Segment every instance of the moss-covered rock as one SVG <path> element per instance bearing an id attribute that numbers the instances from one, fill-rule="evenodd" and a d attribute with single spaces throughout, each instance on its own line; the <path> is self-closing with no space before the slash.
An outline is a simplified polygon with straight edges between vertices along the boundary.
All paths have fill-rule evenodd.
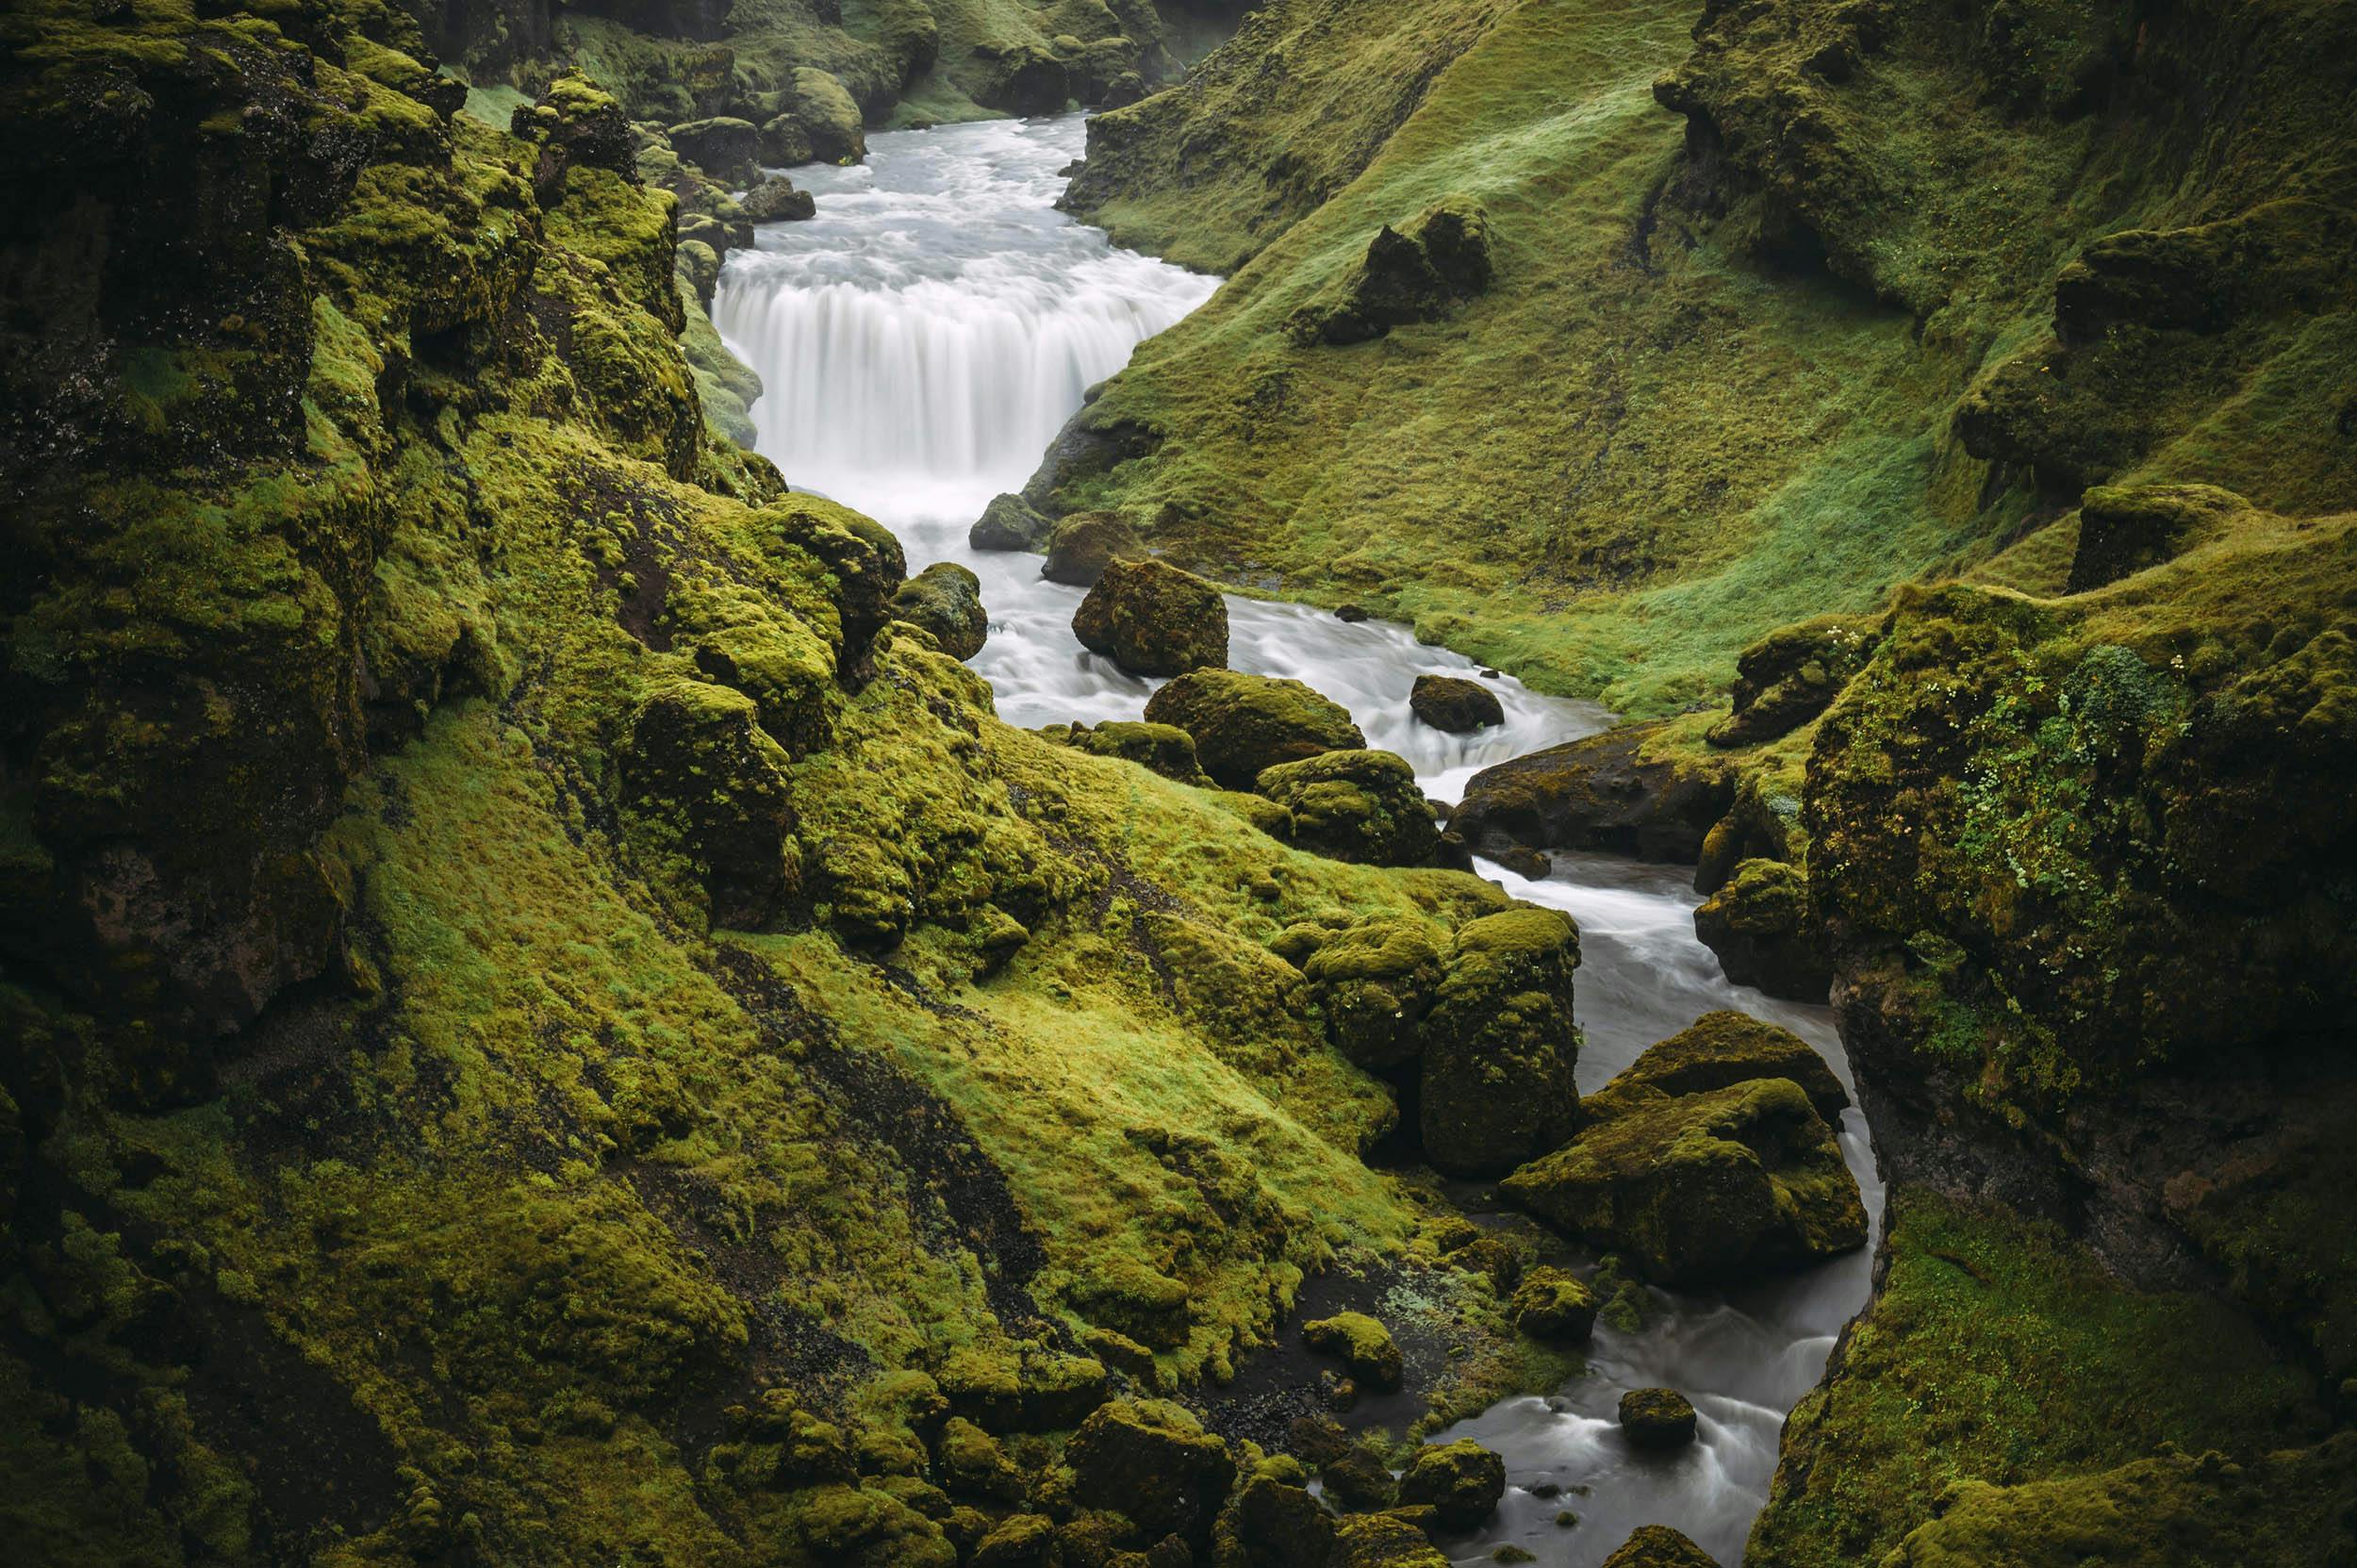
<path id="1" fill-rule="evenodd" d="M 1605 1559 L 1603 1568 L 1714 1568 L 1717 1560 L 1679 1531 L 1668 1526 L 1651 1525 L 1635 1528 L 1624 1543 Z"/>
<path id="2" fill-rule="evenodd" d="M 1212 1560 L 1243 1568 L 1321 1568 L 1331 1554 L 1336 1520 L 1300 1482 L 1306 1477 L 1296 1464 L 1288 1473 L 1269 1474 L 1276 1462 L 1263 1461 L 1262 1471 L 1243 1481 L 1222 1512 L 1215 1529 Z"/>
<path id="3" fill-rule="evenodd" d="M 1505 1493 L 1506 1474 L 1502 1458 L 1469 1439 L 1443 1444 L 1423 1444 L 1412 1451 L 1400 1479 L 1399 1499 L 1404 1508 L 1430 1508 L 1438 1527 L 1451 1531 L 1475 1528 L 1491 1516 Z"/>
<path id="4" fill-rule="evenodd" d="M 1729 880 L 1695 909 L 1695 935 L 1717 955 L 1729 981 L 1756 987 L 1772 997 L 1805 1002 L 1823 1002 L 1831 977 L 1830 958 L 1808 908 L 1806 873 L 1789 864 L 1755 858 L 1739 862 Z"/>
<path id="5" fill-rule="evenodd" d="M 791 835 L 795 821 L 786 781 L 787 756 L 760 726 L 757 704 L 739 691 L 694 681 L 677 681 L 650 695 L 635 714 L 620 768 L 631 834 L 651 854 L 681 856 L 705 893 L 714 925 L 753 929 L 765 923 L 799 883 Z"/>
<path id="6" fill-rule="evenodd" d="M 2173 486 L 2102 486 L 2089 488 L 2081 499 L 2078 538 L 2065 592 L 2085 593 L 2150 568 L 2219 534 L 2225 521 L 2251 507 L 2243 497 L 2207 485 Z"/>
<path id="7" fill-rule="evenodd" d="M 812 156 L 821 161 L 845 164 L 863 162 L 866 155 L 863 118 L 858 105 L 838 77 L 827 71 L 806 66 L 794 69 L 784 106 L 812 148 Z"/>
<path id="8" fill-rule="evenodd" d="M 1452 196 L 1422 212 L 1400 230 L 1379 226 L 1358 265 L 1318 302 L 1301 308 L 1286 324 L 1297 342 L 1344 344 L 1364 341 L 1396 327 L 1439 319 L 1458 301 L 1484 291 L 1492 282 L 1492 263 L 1487 220 L 1477 202 Z"/>
<path id="9" fill-rule="evenodd" d="M 1658 1283 L 1722 1283 L 1812 1263 L 1863 1246 L 1868 1230 L 1855 1181 L 1843 1163 L 1837 1140 L 1801 1088 L 1788 1080 L 1772 1079 L 1642 1103 L 1589 1129 L 1563 1148 L 1511 1174 L 1502 1185 L 1516 1201 L 1569 1233 L 1624 1255 Z"/>
<path id="10" fill-rule="evenodd" d="M 1083 1507 L 1117 1511 L 1133 1523 L 1146 1544 L 1173 1533 L 1196 1542 L 1208 1541 L 1214 1518 L 1235 1477 L 1235 1465 L 1223 1440 L 1205 1431 L 1198 1421 L 1180 1406 L 1162 1401 L 1120 1401 L 1102 1406 L 1081 1425 L 1063 1453 L 1074 1476 L 1073 1496 Z"/>
<path id="11" fill-rule="evenodd" d="M 1263 768 L 1254 780 L 1254 790 L 1290 811 L 1296 845 L 1348 862 L 1392 866 L 1429 865 L 1440 849 L 1440 830 L 1410 766 L 1390 751 L 1351 749 L 1331 751 Z"/>
<path id="12" fill-rule="evenodd" d="M 1392 1509 L 1397 1502 L 1397 1478 L 1379 1455 L 1364 1445 L 1355 1445 L 1328 1457 L 1321 1464 L 1320 1477 L 1325 1493 L 1345 1512 L 1372 1512 Z"/>
<path id="13" fill-rule="evenodd" d="M 979 654 L 988 638 L 988 614 L 981 600 L 981 580 L 971 569 L 953 562 L 936 562 L 901 585 L 892 598 L 893 618 L 926 630 L 944 652 L 963 661 Z"/>
<path id="14" fill-rule="evenodd" d="M 1425 674 L 1415 677 L 1409 703 L 1416 718 L 1427 725 L 1448 733 L 1466 733 L 1504 722 L 1503 707 L 1493 691 L 1477 682 L 1459 677 Z"/>
<path id="15" fill-rule="evenodd" d="M 760 131 L 750 121 L 722 116 L 672 124 L 667 132 L 669 142 L 680 157 L 698 167 L 708 178 L 733 187 L 752 186 L 760 177 Z"/>
<path id="16" fill-rule="evenodd" d="M 1113 561 L 1141 559 L 1146 552 L 1134 528 L 1119 515 L 1111 513 L 1077 513 L 1054 521 L 1044 536 L 1045 555 L 1040 574 L 1048 580 L 1077 586 L 1092 586 Z M 1030 522 L 1014 506 L 1002 505 L 1003 499 L 995 502 L 975 527 L 979 530 L 988 523 L 996 536 L 1015 537 Z"/>
<path id="17" fill-rule="evenodd" d="M 1578 931 L 1560 911 L 1523 906 L 1469 921 L 1457 932 L 1445 962 L 1445 972 L 1423 1028 L 1426 1043 L 1420 1068 L 1419 1130 L 1425 1156 L 1436 1168 L 1453 1175 L 1497 1175 L 1558 1146 L 1580 1123 L 1579 1102 L 1573 1081 L 1581 1039 L 1573 1018 L 1573 976 L 1579 960 Z"/>
<path id="18" fill-rule="evenodd" d="M 1221 670 L 1200 670 L 1180 676 L 1155 691 L 1144 713 L 1148 721 L 1172 724 L 1193 735 L 1203 769 L 1223 785 L 1234 789 L 1252 789 L 1263 769 L 1338 750 L 1364 750 L 1365 740 L 1346 711 L 1299 681 Z"/>
<path id="19" fill-rule="evenodd" d="M 1712 726 L 1706 736 L 1712 746 L 1734 747 L 1755 745 L 1783 735 L 1822 713 L 1871 654 L 1881 638 L 1878 618 L 1831 615 L 1777 629 L 1745 649 L 1738 659 L 1730 716 Z"/>
<path id="20" fill-rule="evenodd" d="M 1072 632 L 1084 647 L 1108 656 L 1131 672 L 1150 676 L 1176 675 L 1201 668 L 1225 668 L 1228 660 L 1228 626 L 1226 603 L 1216 587 L 1203 579 L 1159 561 L 1116 559 L 1107 562 L 1072 619 Z"/>
<path id="21" fill-rule="evenodd" d="M 1589 1340 L 1601 1304 L 1584 1282 L 1559 1268 L 1542 1267 L 1526 1271 L 1511 1296 L 1508 1309 L 1518 1330 L 1536 1338 L 1584 1345 Z"/>
<path id="22" fill-rule="evenodd" d="M 952 1416 L 945 1423 L 934 1445 L 934 1472 L 941 1485 L 948 1493 L 999 1504 L 1020 1503 L 1026 1493 L 1024 1478 L 994 1437 L 964 1417 Z"/>
<path id="23" fill-rule="evenodd" d="M 741 206 L 748 219 L 756 223 L 766 223 L 805 221 L 816 215 L 816 202 L 812 193 L 796 188 L 787 176 L 773 173 L 760 179 L 743 197 Z"/>
<path id="24" fill-rule="evenodd" d="M 1051 737 L 1095 755 L 1122 758 L 1178 783 L 1202 786 L 1211 783 L 1198 763 L 1193 738 L 1184 731 L 1170 725 L 1135 720 L 1105 720 L 1094 726 L 1073 724 L 1049 733 Z"/>
<path id="25" fill-rule="evenodd" d="M 1030 551 L 1042 547 L 1055 522 L 1038 512 L 1020 494 L 1003 493 L 995 497 L 969 529 L 968 541 L 972 549 L 995 551 Z"/>
<path id="26" fill-rule="evenodd" d="M 1403 1358 L 1390 1331 L 1377 1319 L 1359 1312 L 1345 1312 L 1328 1318 L 1304 1322 L 1301 1332 L 1305 1344 L 1311 1349 L 1337 1357 L 1350 1371 L 1353 1377 L 1380 1391 L 1398 1388 L 1404 1372 Z"/>
<path id="27" fill-rule="evenodd" d="M 1632 1445 L 1648 1450 L 1666 1450 L 1683 1447 L 1695 1440 L 1698 1414 L 1687 1397 L 1673 1389 L 1652 1387 L 1626 1391 L 1620 1396 L 1616 1417 L 1624 1434 Z"/>
<path id="28" fill-rule="evenodd" d="M 1734 797 L 1726 770 L 1675 748 L 1651 749 L 1668 736 L 1662 722 L 1627 724 L 1487 768 L 1470 780 L 1451 825 L 1478 851 L 1493 844 L 1602 850 L 1643 859 L 1688 863 L 1698 859 L 1706 834 L 1724 816 Z"/>
<path id="29" fill-rule="evenodd" d="M 1449 1560 L 1434 1546 L 1422 1528 L 1403 1518 L 1385 1512 L 1365 1512 L 1346 1517 L 1336 1524 L 1333 1554 L 1328 1560 L 1328 1568 L 1443 1568 Z"/>
<path id="30" fill-rule="evenodd" d="M 1583 1111 L 1599 1121 L 1661 1096 L 1675 1097 L 1702 1093 L 1760 1079 L 1786 1079 L 1801 1085 L 1822 1118 L 1833 1123 L 1851 1099 L 1824 1058 L 1808 1043 L 1786 1029 L 1732 1010 L 1717 1010 L 1705 1015 L 1686 1030 L 1649 1048 L 1595 1094 L 1583 1100 Z"/>
<path id="31" fill-rule="evenodd" d="M 1065 64 L 1051 49 L 1033 42 L 1008 48 L 992 47 L 982 54 L 983 67 L 973 94 L 978 103 L 1018 116 L 1037 116 L 1062 112 L 1072 92 Z"/>
<path id="32" fill-rule="evenodd" d="M 1362 922 L 1334 933 L 1313 929 L 1318 944 L 1299 962 L 1323 1012 L 1327 1039 L 1349 1060 L 1367 1070 L 1386 1073 L 1414 1061 L 1424 1050 L 1424 1021 L 1444 976 L 1442 949 L 1428 925 L 1418 920 L 1390 919 Z"/>

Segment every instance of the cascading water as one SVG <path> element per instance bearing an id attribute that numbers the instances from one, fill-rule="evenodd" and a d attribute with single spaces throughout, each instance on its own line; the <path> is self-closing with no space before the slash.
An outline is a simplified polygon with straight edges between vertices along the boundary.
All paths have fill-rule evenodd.
<path id="1" fill-rule="evenodd" d="M 899 533 L 913 567 L 950 558 L 977 570 L 992 618 L 990 641 L 973 665 L 992 683 L 1001 717 L 1016 725 L 1136 717 L 1154 685 L 1080 648 L 1068 627 L 1081 592 L 1040 579 L 1035 556 L 969 551 L 964 529 L 994 493 L 1017 487 L 1088 387 L 1122 367 L 1135 344 L 1203 303 L 1215 282 L 1112 246 L 1050 207 L 1085 137 L 1079 116 L 876 135 L 865 168 L 799 172 L 819 199 L 816 220 L 764 228 L 758 250 L 732 254 L 715 302 L 718 328 L 766 388 L 753 413 L 761 445 L 794 483 L 864 509 Z M 1508 1541 L 1562 1568 L 1597 1564 L 1640 1523 L 1672 1523 L 1731 1565 L 1766 1494 L 1783 1415 L 1821 1373 L 1836 1332 L 1866 1298 L 1868 1253 L 1752 1290 L 1709 1297 L 1656 1292 L 1644 1329 L 1629 1335 L 1600 1326 L 1587 1373 L 1550 1397 L 1510 1399 L 1441 1436 L 1473 1436 L 1504 1455 L 1512 1485 L 1490 1527 L 1449 1545 L 1454 1560 L 1472 1564 Z M 1591 1091 L 1642 1050 L 1714 1007 L 1735 1007 L 1795 1029 L 1848 1075 L 1828 1010 L 1777 1002 L 1728 982 L 1691 931 L 1694 898 L 1681 871 L 1595 857 L 1558 857 L 1553 876 L 1534 883 L 1485 863 L 1480 869 L 1520 897 L 1567 910 L 1582 929 L 1575 1011 L 1587 1039 L 1577 1077 Z M 1492 678 L 1507 721 L 1470 736 L 1451 736 L 1412 719 L 1406 700 L 1417 673 L 1476 674 L 1474 663 L 1382 622 L 1345 623 L 1308 607 L 1230 598 L 1231 661 L 1239 669 L 1300 678 L 1349 708 L 1373 745 L 1406 756 L 1433 798 L 1455 801 L 1475 768 L 1604 727 L 1606 712 Z M 1657 1384 L 1685 1391 L 1701 1412 L 1700 1441 L 1673 1457 L 1637 1455 L 1620 1438 L 1611 1414 L 1622 1390 Z M 1873 1216 L 1882 1197 L 1860 1114 L 1845 1114 L 1842 1145 Z"/>

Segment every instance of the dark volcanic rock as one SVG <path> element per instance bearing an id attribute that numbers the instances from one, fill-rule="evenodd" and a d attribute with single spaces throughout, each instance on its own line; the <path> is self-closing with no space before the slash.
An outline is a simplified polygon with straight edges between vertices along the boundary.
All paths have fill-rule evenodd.
<path id="1" fill-rule="evenodd" d="M 1198 577 L 1157 560 L 1108 561 L 1073 618 L 1072 630 L 1083 646 L 1113 658 L 1126 669 L 1144 675 L 1178 675 L 1194 669 L 1226 668 L 1229 625 L 1226 604 L 1217 587 Z"/>
<path id="2" fill-rule="evenodd" d="M 1503 707 L 1494 692 L 1476 682 L 1458 677 L 1423 674 L 1415 678 L 1409 701 L 1412 713 L 1426 725 L 1449 733 L 1463 733 L 1504 722 Z"/>
<path id="3" fill-rule="evenodd" d="M 760 178 L 760 131 L 750 121 L 731 117 L 716 117 L 669 126 L 668 138 L 679 156 L 715 180 L 733 188 L 749 185 Z"/>
<path id="4" fill-rule="evenodd" d="M 1626 1391 L 1619 1401 L 1618 1417 L 1622 1429 L 1632 1444 L 1644 1449 L 1666 1450 L 1684 1446 L 1695 1438 L 1698 1418 L 1694 1408 L 1683 1395 L 1668 1388 L 1647 1388 Z"/>
<path id="5" fill-rule="evenodd" d="M 1698 858 L 1706 834 L 1728 811 L 1734 787 L 1724 770 L 1674 756 L 1655 760 L 1642 755 L 1645 743 L 1666 721 L 1656 720 L 1621 726 L 1487 768 L 1471 781 L 1451 824 L 1478 853 L 1508 845 L 1599 850 L 1650 860 L 1690 864 Z"/>
<path id="6" fill-rule="evenodd" d="M 1129 1518 L 1149 1543 L 1174 1533 L 1195 1541 L 1208 1536 L 1214 1513 L 1228 1492 L 1236 1468 L 1222 1439 L 1206 1432 L 1195 1417 L 1180 1406 L 1159 1400 L 1106 1403 L 1088 1416 L 1067 1445 L 1063 1458 L 1075 1474 L 1074 1496 L 1083 1507 L 1114 1510 Z"/>
<path id="7" fill-rule="evenodd" d="M 766 177 L 746 193 L 740 204 L 748 218 L 756 223 L 808 220 L 816 214 L 815 197 L 808 191 L 798 190 L 788 178 L 781 174 L 773 174 Z"/>
<path id="8" fill-rule="evenodd" d="M 1034 509 L 1018 494 L 1003 493 L 994 498 L 969 530 L 968 544 L 976 550 L 999 551 L 1026 551 L 1038 548 L 1053 527 L 1053 521 Z"/>
<path id="9" fill-rule="evenodd" d="M 1477 1527 L 1493 1512 L 1505 1490 L 1505 1468 L 1501 1457 L 1468 1439 L 1445 1444 L 1427 1444 L 1413 1451 L 1400 1481 L 1399 1497 L 1402 1507 L 1431 1507 L 1436 1522 L 1446 1530 L 1467 1530 Z"/>
<path id="10" fill-rule="evenodd" d="M 1826 999 L 1832 971 L 1824 942 L 1809 916 L 1805 875 L 1794 867 L 1776 861 L 1754 859 L 1739 863 L 1733 876 L 1695 911 L 1694 927 L 1698 938 L 1717 954 L 1728 979 L 1784 999 L 1820 1004 Z"/>

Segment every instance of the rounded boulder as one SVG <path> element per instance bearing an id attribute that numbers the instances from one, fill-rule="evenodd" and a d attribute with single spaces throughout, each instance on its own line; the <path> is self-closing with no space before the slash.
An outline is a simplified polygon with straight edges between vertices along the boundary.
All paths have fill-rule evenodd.
<path id="1" fill-rule="evenodd" d="M 1495 693 L 1475 680 L 1441 675 L 1426 674 L 1416 676 L 1409 701 L 1413 715 L 1426 725 L 1448 733 L 1465 733 L 1504 723 L 1504 710 Z"/>
<path id="2" fill-rule="evenodd" d="M 1331 751 L 1364 749 L 1365 738 L 1345 710 L 1299 681 L 1225 670 L 1197 670 L 1177 677 L 1153 694 L 1143 714 L 1147 721 L 1176 725 L 1193 736 L 1204 770 L 1226 788 L 1250 790 L 1264 769 Z"/>
<path id="3" fill-rule="evenodd" d="M 1228 619 L 1226 604 L 1217 588 L 1204 580 L 1159 560 L 1117 560 L 1108 561 L 1073 618 L 1071 629 L 1084 647 L 1110 657 L 1132 673 L 1152 676 L 1183 674 L 1191 670 L 1226 668 L 1228 647 Z"/>

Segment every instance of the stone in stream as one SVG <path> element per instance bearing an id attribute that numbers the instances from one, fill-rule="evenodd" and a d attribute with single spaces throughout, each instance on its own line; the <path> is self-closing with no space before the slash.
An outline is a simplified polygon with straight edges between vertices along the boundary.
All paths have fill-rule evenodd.
<path id="1" fill-rule="evenodd" d="M 748 185 L 759 177 L 759 129 L 750 121 L 730 117 L 718 117 L 671 125 L 667 134 L 676 154 L 716 182 L 733 187 Z"/>
<path id="2" fill-rule="evenodd" d="M 809 220 L 816 215 L 816 202 L 811 192 L 797 189 L 789 178 L 782 174 L 770 174 L 747 192 L 740 204 L 747 216 L 756 223 Z"/>
<path id="3" fill-rule="evenodd" d="M 1581 1040 L 1573 1015 L 1573 976 L 1580 958 L 1574 923 L 1559 911 L 1525 905 L 1470 920 L 1455 934 L 1431 1012 L 1425 1020 L 1419 1101 L 1419 1130 L 1425 1159 L 1443 1174 L 1473 1177 L 1498 1175 L 1558 1144 L 1579 1126 L 1580 1109 L 1573 1079 Z"/>
<path id="4" fill-rule="evenodd" d="M 1667 1526 L 1650 1525 L 1635 1528 L 1623 1545 L 1606 1559 L 1601 1568 L 1719 1568 L 1717 1561 L 1683 1533 Z"/>
<path id="5" fill-rule="evenodd" d="M 1409 764 L 1391 751 L 1351 749 L 1331 751 L 1262 769 L 1255 781 L 1255 792 L 1287 808 L 1293 817 L 1293 841 L 1302 848 L 1345 862 L 1397 867 L 1430 865 L 1441 846 L 1442 834 Z"/>
<path id="6" fill-rule="evenodd" d="M 1472 1530 L 1492 1515 L 1504 1494 L 1506 1477 L 1502 1457 L 1469 1439 L 1444 1444 L 1427 1444 L 1414 1450 L 1399 1481 L 1399 1499 L 1402 1509 L 1429 1507 L 1440 1527 L 1452 1531 Z"/>
<path id="7" fill-rule="evenodd" d="M 1727 813 L 1735 791 L 1723 765 L 1700 766 L 1673 748 L 1649 756 L 1647 747 L 1668 721 L 1656 720 L 1624 725 L 1486 768 L 1470 781 L 1452 824 L 1476 853 L 1488 854 L 1510 845 L 1599 850 L 1643 859 L 1691 864 L 1698 859 L 1706 834 Z"/>
<path id="8" fill-rule="evenodd" d="M 1728 980 L 1785 999 L 1820 1004 L 1827 1000 L 1832 965 L 1818 927 L 1809 917 L 1806 874 L 1788 864 L 1761 858 L 1739 862 L 1732 877 L 1697 908 L 1693 918 L 1696 936 L 1718 956 Z"/>
<path id="9" fill-rule="evenodd" d="M 1618 1403 L 1618 1420 L 1624 1432 L 1633 1445 L 1649 1450 L 1666 1450 L 1684 1446 L 1695 1439 L 1698 1418 L 1692 1404 L 1681 1394 L 1669 1388 L 1655 1387 L 1626 1391 Z"/>
<path id="10" fill-rule="evenodd" d="M 1414 680 L 1409 700 L 1411 713 L 1428 726 L 1448 733 L 1465 733 L 1504 722 L 1503 706 L 1495 694 L 1478 683 L 1459 677 L 1420 673 Z"/>
<path id="11" fill-rule="evenodd" d="M 1178 676 L 1153 693 L 1143 713 L 1147 721 L 1173 724 L 1192 734 L 1204 770 L 1228 789 L 1250 790 L 1265 768 L 1335 750 L 1364 749 L 1367 742 L 1346 711 L 1299 681 L 1225 670 L 1200 670 Z"/>
<path id="12" fill-rule="evenodd" d="M 961 660 L 972 659 L 985 646 L 989 619 L 980 596 L 980 579 L 971 569 L 953 562 L 937 562 L 905 582 L 894 593 L 890 611 L 893 618 L 929 632 L 944 652 Z"/>
<path id="13" fill-rule="evenodd" d="M 1541 1267 L 1528 1270 L 1511 1297 L 1508 1310 L 1518 1330 L 1531 1337 L 1548 1341 L 1579 1344 L 1590 1340 L 1600 1305 L 1591 1290 L 1583 1282 L 1558 1267 Z"/>
<path id="14" fill-rule="evenodd" d="M 1084 647 L 1113 658 L 1126 670 L 1146 676 L 1178 675 L 1194 669 L 1227 667 L 1229 631 L 1227 606 L 1217 587 L 1201 578 L 1158 560 L 1114 560 L 1107 562 L 1072 619 L 1072 631 Z"/>
<path id="15" fill-rule="evenodd" d="M 1145 554 L 1144 545 L 1133 528 L 1117 514 L 1107 512 L 1076 513 L 1056 522 L 1047 536 L 1046 555 L 1040 574 L 1050 581 L 1076 586 L 1092 586 L 1114 559 L 1137 559 Z"/>
<path id="16" fill-rule="evenodd" d="M 1728 1008 L 1706 1013 L 1685 1030 L 1651 1047 L 1582 1104 L 1591 1120 L 1600 1121 L 1659 1098 L 1690 1095 L 1762 1079 L 1788 1079 L 1800 1085 L 1821 1116 L 1832 1123 L 1849 1103 L 1848 1094 L 1818 1050 L 1790 1031 Z"/>
<path id="17" fill-rule="evenodd" d="M 993 498 L 968 531 L 968 546 L 978 551 L 1027 551 L 1038 548 L 1053 527 L 1053 521 L 1036 510 L 1018 494 L 1002 493 Z"/>

